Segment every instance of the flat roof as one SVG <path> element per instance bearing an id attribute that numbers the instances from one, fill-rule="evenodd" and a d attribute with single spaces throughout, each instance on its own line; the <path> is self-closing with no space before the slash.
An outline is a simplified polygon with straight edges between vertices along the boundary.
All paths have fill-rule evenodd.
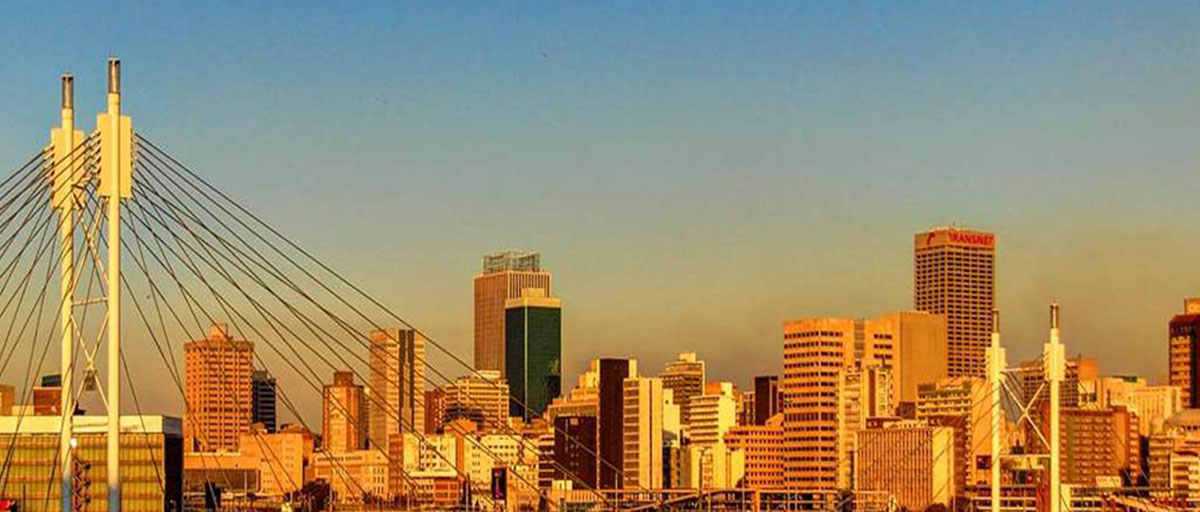
<path id="1" fill-rule="evenodd" d="M 61 416 L 31 416 L 0 416 L 0 434 L 59 434 L 61 430 Z M 157 415 L 125 415 L 120 417 L 120 429 L 122 433 L 160 433 L 182 435 L 182 422 L 180 418 Z M 73 416 L 74 432 L 85 434 L 101 434 L 107 432 L 107 416 L 85 416 Z"/>

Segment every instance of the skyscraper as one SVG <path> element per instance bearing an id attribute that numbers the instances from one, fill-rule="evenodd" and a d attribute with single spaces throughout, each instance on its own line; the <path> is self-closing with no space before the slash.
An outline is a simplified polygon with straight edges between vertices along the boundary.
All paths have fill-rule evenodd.
<path id="1" fill-rule="evenodd" d="M 666 464 L 664 460 L 664 437 L 668 435 L 678 436 L 679 427 L 679 407 L 672 402 L 671 390 L 664 390 L 662 379 L 646 377 L 631 377 L 624 381 L 623 431 L 623 472 L 625 488 L 643 488 L 656 489 L 664 487 L 663 477 Z"/>
<path id="2" fill-rule="evenodd" d="M 545 291 L 539 288 L 526 288 L 520 298 L 506 300 L 505 308 L 505 334 L 507 378 L 511 392 L 509 415 L 527 420 L 541 415 L 552 400 L 559 397 L 561 392 L 561 361 L 562 349 L 561 326 L 561 303 L 559 299 L 546 296 Z"/>
<path id="3" fill-rule="evenodd" d="M 185 451 L 238 451 L 241 434 L 249 431 L 252 415 L 252 374 L 253 342 L 233 339 L 225 324 L 213 324 L 205 339 L 190 341 L 184 344 L 185 360 L 185 394 L 187 401 L 184 424 Z"/>
<path id="4" fill-rule="evenodd" d="M 947 323 L 945 315 L 916 311 L 900 311 L 883 315 L 873 321 L 884 324 L 894 341 L 896 357 L 892 374 L 893 388 L 892 399 L 895 406 L 900 402 L 914 403 L 918 398 L 918 388 L 921 383 L 935 382 L 949 376 L 948 361 Z"/>
<path id="5" fill-rule="evenodd" d="M 362 449 L 365 445 L 366 417 L 363 413 L 366 406 L 362 385 L 355 383 L 354 373 L 346 371 L 334 372 L 333 384 L 325 384 L 323 391 L 323 419 L 322 442 L 325 451 L 344 452 Z"/>
<path id="6" fill-rule="evenodd" d="M 620 489 L 624 483 L 621 478 L 624 464 L 624 380 L 637 376 L 637 362 L 633 359 L 619 359 L 605 358 L 598 361 L 598 456 L 598 489 Z"/>
<path id="7" fill-rule="evenodd" d="M 540 255 L 535 252 L 506 251 L 487 255 L 483 258 L 482 273 L 474 278 L 474 357 L 476 370 L 491 370 L 500 372 L 501 377 L 506 379 L 505 320 L 506 300 L 520 298 L 522 290 L 533 288 L 543 290 L 546 297 L 551 297 L 551 274 L 540 269 Z"/>
<path id="8" fill-rule="evenodd" d="M 369 357 L 370 373 L 368 383 L 372 396 L 368 406 L 370 442 L 379 447 L 388 446 L 391 436 L 415 431 L 424 432 L 425 349 L 425 338 L 410 329 L 386 329 L 372 331 L 369 335 L 371 345 Z"/>
<path id="9" fill-rule="evenodd" d="M 784 369 L 782 385 L 784 396 L 784 476 L 788 487 L 796 487 L 833 489 L 837 484 L 839 443 L 838 398 L 839 373 L 849 368 L 890 367 L 894 357 L 894 339 L 883 323 L 848 318 L 812 318 L 784 322 Z"/>
<path id="10" fill-rule="evenodd" d="M 946 315 L 948 348 L 948 376 L 986 376 L 986 350 L 990 343 L 995 289 L 995 237 L 992 233 L 956 228 L 936 228 L 930 231 L 914 235 L 914 306 L 916 310 Z"/>
<path id="11" fill-rule="evenodd" d="M 252 423 L 261 423 L 269 434 L 276 432 L 277 424 L 277 412 L 276 379 L 264 370 L 255 370 L 252 374 Z"/>
<path id="12" fill-rule="evenodd" d="M 778 377 L 774 375 L 768 375 L 764 376 L 756 376 L 754 380 L 754 425 L 766 425 L 766 421 L 780 412 L 780 401 L 778 389 Z"/>
<path id="13" fill-rule="evenodd" d="M 660 376 L 664 387 L 672 391 L 675 402 L 681 410 L 681 421 L 686 431 L 690 423 L 690 412 L 689 405 L 692 398 L 703 394 L 706 380 L 706 369 L 704 361 L 698 359 L 694 352 L 683 352 L 678 354 L 677 359 L 668 363 Z"/>
<path id="14" fill-rule="evenodd" d="M 693 397 L 689 404 L 691 424 L 688 431 L 689 443 L 683 448 L 680 486 L 695 488 L 717 488 L 730 486 L 731 482 L 727 477 L 744 473 L 744 459 L 741 454 L 733 454 L 731 447 L 725 443 L 726 434 L 737 425 L 736 400 L 734 388 L 731 382 L 710 382 L 705 385 L 704 393 Z"/>
<path id="15" fill-rule="evenodd" d="M 1183 313 L 1172 318 L 1169 324 L 1169 384 L 1181 387 L 1183 404 L 1185 408 L 1200 408 L 1200 341 L 1197 336 L 1200 331 L 1200 297 L 1186 299 Z"/>

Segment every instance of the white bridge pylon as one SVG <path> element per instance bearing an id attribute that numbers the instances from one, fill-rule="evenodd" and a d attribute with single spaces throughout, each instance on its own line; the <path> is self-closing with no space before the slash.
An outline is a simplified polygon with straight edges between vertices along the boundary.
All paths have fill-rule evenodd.
<path id="1" fill-rule="evenodd" d="M 132 197 L 133 135 L 131 118 L 121 115 L 120 76 L 120 60 L 109 58 L 107 74 L 107 110 L 97 116 L 95 132 L 89 138 L 75 128 L 73 79 L 69 74 L 62 77 L 61 126 L 51 131 L 51 148 L 55 164 L 50 185 L 50 206 L 59 212 L 61 311 L 60 315 L 61 345 L 60 370 L 62 379 L 60 454 L 59 461 L 62 511 L 73 510 L 72 468 L 74 460 L 73 417 L 78 396 L 74 388 L 75 374 L 75 345 L 80 345 L 87 365 L 83 390 L 94 381 L 94 359 L 101 338 L 98 333 L 96 345 L 91 351 L 76 315 L 84 308 L 104 306 L 103 326 L 107 355 L 106 383 L 103 394 L 107 414 L 106 464 L 108 511 L 121 510 L 120 467 L 121 298 L 121 201 Z M 98 237 L 99 222 L 93 227 L 79 227 L 76 223 L 85 190 L 92 184 L 98 194 L 106 199 L 106 232 L 107 258 L 100 262 Z M 75 241 L 81 237 L 98 273 L 103 266 L 101 285 L 104 298 L 76 297 L 79 274 L 76 267 Z M 88 146 L 97 138 L 99 142 L 99 158 L 91 158 Z"/>
<path id="2" fill-rule="evenodd" d="M 1036 458 L 1045 458 L 1048 475 L 1049 499 L 1048 508 L 1050 512 L 1060 512 L 1071 507 L 1063 498 L 1061 478 L 1060 395 L 1066 367 L 1065 350 L 1060 338 L 1059 305 L 1055 303 L 1050 305 L 1049 339 L 1043 346 L 1042 361 L 1043 383 L 1031 397 L 1025 397 L 1021 388 L 1013 388 L 1005 374 L 1014 371 L 1007 368 L 1006 349 L 1001 345 L 999 311 L 993 310 L 993 324 L 991 344 L 987 351 L 988 375 L 991 403 L 991 428 L 989 506 L 990 512 L 1000 512 L 1002 508 L 1002 489 L 1001 460 L 1005 458 L 1002 434 L 1006 423 L 1004 409 L 1001 402 L 1005 393 L 1020 406 L 1020 416 L 1015 422 L 1019 426 L 1025 422 L 1045 447 L 1048 453 Z M 1033 420 L 1032 410 L 1043 392 L 1047 392 L 1049 435 L 1043 437 L 1040 425 Z M 1018 372 L 1025 370 L 1017 367 Z"/>

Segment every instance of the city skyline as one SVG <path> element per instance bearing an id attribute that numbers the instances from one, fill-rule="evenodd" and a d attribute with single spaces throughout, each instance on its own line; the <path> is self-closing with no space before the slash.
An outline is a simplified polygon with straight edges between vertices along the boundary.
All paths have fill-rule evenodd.
<path id="1" fill-rule="evenodd" d="M 0 61 L 0 157 L 13 168 L 0 182 L 0 383 L 0 442 L 10 446 L 0 474 L 0 511 L 141 510 L 469 510 L 494 512 L 648 510 L 926 512 L 1068 512 L 1192 510 L 1200 509 L 1200 282 L 1194 282 L 1200 119 L 1200 5 L 967 5 L 677 4 L 543 5 L 514 20 L 508 6 L 331 6 L 303 1 L 273 18 L 271 6 L 0 7 L 0 46 L 32 48 Z M 52 26 L 64 35 L 43 46 L 26 43 Z M 76 30 L 81 16 L 100 28 Z"/>
<path id="2" fill-rule="evenodd" d="M 77 7 L 71 15 L 98 21 L 60 47 L 20 44 L 59 27 L 59 7 L 38 5 L 31 16 L 6 8 L 0 39 L 7 47 L 29 47 L 23 58 L 4 59 L 0 159 L 19 162 L 54 122 L 55 78 L 68 69 L 77 75 L 81 113 L 99 107 L 103 52 L 121 53 L 128 62 L 131 111 L 193 165 L 342 270 L 437 339 L 466 354 L 471 346 L 469 286 L 480 254 L 508 246 L 542 251 L 571 313 L 564 323 L 564 379 L 569 382 L 593 353 L 637 356 L 654 367 L 674 357 L 678 343 L 714 362 L 714 377 L 741 382 L 779 364 L 773 347 L 781 319 L 802 316 L 873 315 L 910 306 L 909 235 L 957 220 L 998 235 L 997 300 L 1014 356 L 1035 354 L 1044 340 L 1042 304 L 1062 302 L 1068 346 L 1099 358 L 1106 370 L 1158 377 L 1166 357 L 1163 323 L 1198 286 L 1183 279 L 1197 246 L 1188 223 L 1196 206 L 1186 199 L 1197 183 L 1195 72 L 1190 66 L 1196 6 L 1101 5 L 1087 11 L 1051 6 L 888 9 L 848 13 L 848 8 L 780 6 L 735 11 L 717 6 L 628 10 L 587 7 L 543 9 L 520 24 L 492 28 L 497 10 L 451 15 L 420 9 L 395 13 L 375 4 L 353 12 L 300 4 L 263 30 L 217 10 L 173 6 Z M 670 308 L 650 314 L 625 299 L 630 292 Z M 631 326 L 652 343 L 636 343 L 621 331 Z M 126 18 L 140 21 L 141 33 L 120 30 Z M 309 39 L 323 41 L 321 51 L 299 51 Z"/>

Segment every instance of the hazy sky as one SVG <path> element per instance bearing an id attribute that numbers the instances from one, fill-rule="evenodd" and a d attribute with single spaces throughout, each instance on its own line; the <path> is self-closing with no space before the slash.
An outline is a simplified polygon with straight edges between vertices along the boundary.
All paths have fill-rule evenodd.
<path id="1" fill-rule="evenodd" d="M 123 58 L 125 107 L 138 129 L 362 284 L 366 289 L 469 359 L 471 340 L 471 281 L 485 252 L 509 247 L 540 250 L 563 300 L 567 379 L 594 356 L 636 356 L 653 372 L 677 350 L 694 350 L 710 362 L 710 373 L 745 386 L 752 375 L 780 370 L 783 319 L 816 315 L 869 316 L 912 306 L 911 234 L 957 220 L 998 234 L 998 303 L 1014 360 L 1041 350 L 1049 301 L 1062 302 L 1067 350 L 1099 356 L 1103 372 L 1164 373 L 1167 321 L 1188 294 L 1200 294 L 1200 172 L 1200 4 L 1193 2 L 966 3 L 663 2 L 428 4 L 419 8 L 365 3 L 161 4 L 117 7 L 0 3 L 0 164 L 15 168 L 44 143 L 57 115 L 58 73 L 75 73 L 79 112 L 86 127 L 102 104 L 104 59 L 111 53 Z"/>

